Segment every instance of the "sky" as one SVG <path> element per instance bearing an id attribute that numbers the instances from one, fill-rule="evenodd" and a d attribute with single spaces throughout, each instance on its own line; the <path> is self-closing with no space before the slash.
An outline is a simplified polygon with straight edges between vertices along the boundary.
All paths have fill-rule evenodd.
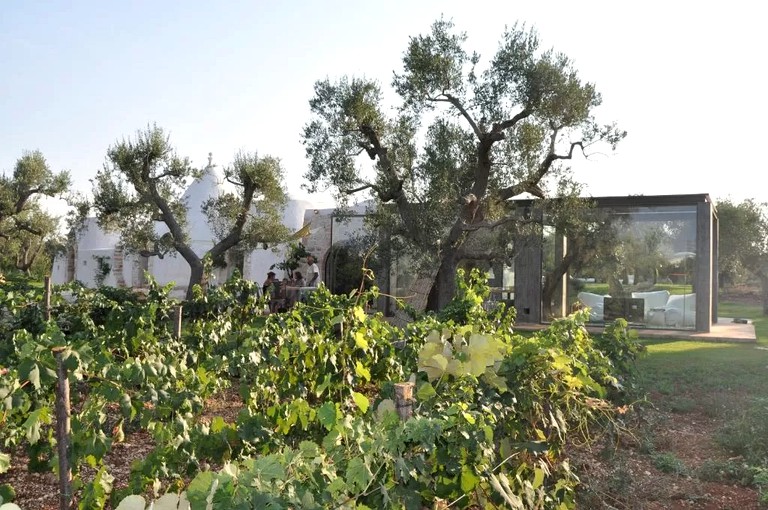
<path id="1" fill-rule="evenodd" d="M 601 122 L 615 122 L 629 134 L 615 152 L 603 152 L 572 161 L 575 177 L 591 196 L 707 193 L 714 199 L 768 201 L 768 189 L 759 185 L 768 97 L 763 76 L 768 39 L 760 2 L 734 0 L 727 2 L 659 1 L 632 2 L 598 1 L 474 1 L 392 0 L 385 2 L 337 1 L 134 0 L 126 2 L 95 0 L 1 0 L 0 5 L 0 170 L 9 174 L 25 150 L 41 150 L 53 170 L 70 170 L 76 189 L 86 193 L 110 146 L 153 123 L 166 129 L 178 153 L 202 168 L 212 152 L 214 164 L 227 166 L 237 151 L 252 151 L 281 158 L 289 195 L 330 206 L 329 192 L 309 196 L 300 188 L 308 165 L 301 140 L 302 127 L 310 120 L 309 101 L 316 80 L 360 75 L 378 80 L 389 95 L 392 73 L 399 70 L 409 37 L 428 32 L 431 23 L 443 15 L 468 35 L 467 47 L 490 59 L 505 28 L 517 22 L 537 29 L 542 46 L 568 54 L 583 81 L 593 82 L 604 100 L 595 113 Z"/>

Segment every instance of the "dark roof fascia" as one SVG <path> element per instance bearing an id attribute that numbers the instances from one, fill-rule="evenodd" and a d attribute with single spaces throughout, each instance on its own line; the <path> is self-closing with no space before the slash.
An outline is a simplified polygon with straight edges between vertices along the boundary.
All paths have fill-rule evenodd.
<path id="1" fill-rule="evenodd" d="M 599 207 L 632 207 L 655 206 L 666 206 L 695 205 L 701 203 L 711 203 L 714 209 L 714 203 L 708 194 L 680 194 L 676 195 L 641 195 L 619 196 L 587 197 L 581 198 L 592 200 Z M 511 201 L 521 206 L 532 205 L 539 199 L 520 199 Z M 549 200 L 558 200 L 556 197 Z"/>

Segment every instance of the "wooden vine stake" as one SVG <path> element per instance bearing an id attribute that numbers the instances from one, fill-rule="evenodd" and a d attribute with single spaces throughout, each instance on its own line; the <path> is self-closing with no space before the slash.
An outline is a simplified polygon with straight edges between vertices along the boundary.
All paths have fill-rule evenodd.
<path id="1" fill-rule="evenodd" d="M 174 318 L 175 322 L 174 333 L 176 339 L 180 339 L 182 332 L 182 309 L 183 309 L 182 305 L 177 306 Z"/>
<path id="2" fill-rule="evenodd" d="M 51 280 L 50 276 L 44 276 L 44 317 L 47 322 L 51 319 Z"/>
<path id="3" fill-rule="evenodd" d="M 412 382 L 395 383 L 395 390 L 396 406 L 398 414 L 401 420 L 404 421 L 408 420 L 413 414 L 413 391 L 416 384 Z"/>
<path id="4" fill-rule="evenodd" d="M 70 393 L 66 367 L 64 365 L 63 354 L 66 347 L 56 347 L 52 349 L 55 355 L 57 374 L 57 383 L 55 408 L 56 416 L 56 432 L 59 470 L 60 510 L 70 510 L 72 501 L 72 490 L 71 486 L 72 476 L 70 462 Z"/>

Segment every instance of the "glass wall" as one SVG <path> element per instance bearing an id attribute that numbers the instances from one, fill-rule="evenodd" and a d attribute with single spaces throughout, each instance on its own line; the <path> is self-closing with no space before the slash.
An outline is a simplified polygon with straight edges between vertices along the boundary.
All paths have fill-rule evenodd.
<path id="1" fill-rule="evenodd" d="M 634 326 L 664 329 L 694 329 L 695 325 L 697 205 L 655 206 L 598 208 L 590 212 L 590 217 L 568 232 L 559 232 L 553 226 L 545 227 L 542 249 L 542 322 L 582 308 L 589 308 L 590 322 L 601 324 L 622 317 Z"/>

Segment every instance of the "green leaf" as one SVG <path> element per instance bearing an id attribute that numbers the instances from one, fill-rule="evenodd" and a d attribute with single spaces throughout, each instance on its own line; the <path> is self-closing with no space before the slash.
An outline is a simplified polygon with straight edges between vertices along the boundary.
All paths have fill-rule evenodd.
<path id="1" fill-rule="evenodd" d="M 212 433 L 217 434 L 223 430 L 228 426 L 226 422 L 223 417 L 219 416 L 215 416 L 211 421 L 211 425 L 210 425 Z"/>
<path id="2" fill-rule="evenodd" d="M 539 488 L 543 483 L 545 475 L 544 471 L 540 468 L 536 468 L 534 471 L 534 480 L 532 486 L 534 490 Z"/>
<path id="3" fill-rule="evenodd" d="M 353 391 L 352 393 L 353 399 L 355 403 L 364 415 L 366 413 L 369 407 L 370 403 L 367 397 L 361 393 Z"/>
<path id="4" fill-rule="evenodd" d="M 49 409 L 45 407 L 41 407 L 31 412 L 23 425 L 27 439 L 30 444 L 34 444 L 38 442 L 40 438 L 40 429 L 42 424 L 50 424 L 50 418 Z"/>
<path id="5" fill-rule="evenodd" d="M 371 479 L 371 476 L 367 467 L 361 458 L 355 456 L 348 464 L 345 477 L 348 485 L 360 492 L 366 489 Z"/>
<path id="6" fill-rule="evenodd" d="M 0 484 L 0 504 L 0 508 L 5 508 L 4 502 L 9 502 L 14 500 L 16 496 L 15 491 L 12 485 L 8 484 Z"/>
<path id="7" fill-rule="evenodd" d="M 40 381 L 40 369 L 38 364 L 34 360 L 25 359 L 18 365 L 19 378 L 23 380 L 28 380 L 36 390 L 39 390 L 41 386 Z"/>
<path id="8" fill-rule="evenodd" d="M 417 398 L 421 401 L 428 400 L 437 394 L 434 388 L 429 382 L 426 382 L 421 385 L 417 391 Z"/>
<path id="9" fill-rule="evenodd" d="M 365 336 L 367 330 L 361 329 L 355 332 L 355 342 L 357 347 L 364 350 L 368 349 L 369 345 L 367 340 Z"/>
<path id="10" fill-rule="evenodd" d="M 208 471 L 203 471 L 198 473 L 189 485 L 187 489 L 187 497 L 189 501 L 191 510 L 206 510 L 209 493 L 215 478 L 215 473 Z"/>
<path id="11" fill-rule="evenodd" d="M 303 456 L 309 458 L 313 459 L 320 454 L 320 450 L 317 444 L 313 442 L 304 440 L 299 445 L 299 450 Z"/>
<path id="12" fill-rule="evenodd" d="M 134 419 L 136 412 L 132 406 L 132 402 L 131 397 L 127 393 L 123 393 L 120 397 L 120 401 L 119 403 L 122 415 L 129 420 Z"/>
<path id="13" fill-rule="evenodd" d="M 316 387 L 316 391 L 315 392 L 316 396 L 320 397 L 324 391 L 330 387 L 332 383 L 332 382 L 330 374 L 325 374 L 325 376 L 323 382 Z"/>
<path id="14" fill-rule="evenodd" d="M 468 493 L 473 490 L 480 480 L 474 473 L 470 466 L 464 465 L 463 464 L 461 474 L 461 488 L 463 492 Z"/>
<path id="15" fill-rule="evenodd" d="M 367 317 L 365 312 L 362 307 L 358 306 L 353 307 L 353 312 L 354 316 L 358 321 L 363 322 Z"/>
<path id="16" fill-rule="evenodd" d="M 0 452 L 0 474 L 7 472 L 10 468 L 11 462 L 11 456 L 8 454 Z"/>
<path id="17" fill-rule="evenodd" d="M 68 372 L 73 372 L 79 368 L 80 364 L 80 359 L 78 353 L 70 349 L 67 349 L 64 354 L 63 361 L 64 361 L 64 365 Z"/>
<path id="18" fill-rule="evenodd" d="M 323 426 L 328 430 L 334 428 L 337 422 L 337 416 L 336 407 L 335 403 L 331 402 L 326 402 L 318 411 L 318 419 Z"/>
<path id="19" fill-rule="evenodd" d="M 394 414 L 396 417 L 397 411 L 395 402 L 391 399 L 383 399 L 379 404 L 376 410 L 376 417 L 378 421 L 382 421 L 388 413 Z"/>
<path id="20" fill-rule="evenodd" d="M 371 377 L 370 372 L 367 368 L 362 365 L 360 361 L 356 362 L 355 370 L 356 374 L 367 382 L 370 381 Z"/>
<path id="21" fill-rule="evenodd" d="M 255 461 L 253 470 L 258 473 L 262 480 L 285 479 L 285 471 L 283 467 L 280 463 L 276 455 L 269 455 L 264 457 L 259 458 Z"/>
<path id="22" fill-rule="evenodd" d="M 167 493 L 161 497 L 153 502 L 153 510 L 177 510 L 187 508 L 183 506 L 182 507 L 184 499 L 182 499 L 183 494 Z"/>

